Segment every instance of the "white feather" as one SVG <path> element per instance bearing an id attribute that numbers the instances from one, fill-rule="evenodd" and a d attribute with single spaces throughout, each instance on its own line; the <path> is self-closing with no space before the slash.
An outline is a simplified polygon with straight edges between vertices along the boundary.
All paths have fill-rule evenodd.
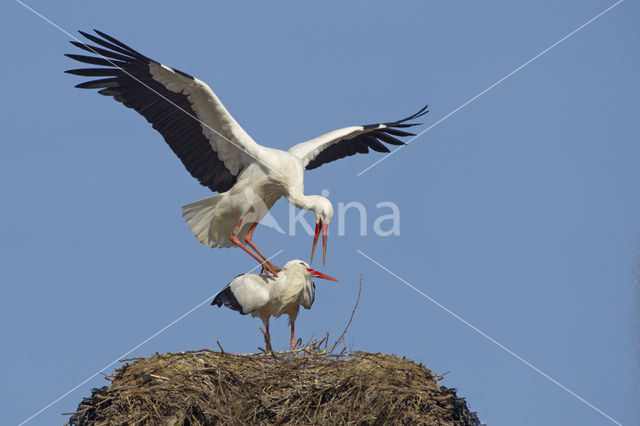
<path id="1" fill-rule="evenodd" d="M 315 289 L 311 277 L 312 273 L 308 271 L 309 265 L 301 260 L 292 260 L 287 263 L 277 277 L 254 274 L 244 274 L 235 278 L 228 286 L 242 308 L 242 313 L 261 318 L 265 325 L 268 325 L 269 317 L 277 317 L 288 313 L 290 325 L 294 323 L 297 317 L 300 306 L 310 309 L 314 301 L 315 295 Z"/>
<path id="2" fill-rule="evenodd" d="M 256 143 L 236 121 L 227 110 L 209 86 L 200 80 L 187 77 L 152 60 L 149 64 L 149 70 L 154 79 L 165 86 L 170 91 L 187 95 L 193 110 L 200 121 L 204 134 L 227 168 L 233 175 L 237 175 L 242 168 L 253 162 L 253 158 L 260 158 L 262 151 L 262 147 Z"/>

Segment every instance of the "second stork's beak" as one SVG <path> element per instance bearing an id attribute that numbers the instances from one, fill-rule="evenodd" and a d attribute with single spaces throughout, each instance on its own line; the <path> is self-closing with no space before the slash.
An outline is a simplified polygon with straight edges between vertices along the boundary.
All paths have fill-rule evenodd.
<path id="1" fill-rule="evenodd" d="M 320 232 L 322 230 L 323 256 L 323 267 L 326 263 L 326 254 L 327 242 L 328 228 L 328 224 L 326 224 L 320 219 L 316 225 L 314 238 L 312 248 L 311 258 L 309 263 L 311 264 L 313 260 L 315 250 Z"/>
<path id="2" fill-rule="evenodd" d="M 315 270 L 311 268 L 307 268 L 308 271 L 312 273 L 312 276 L 328 280 L 338 282 L 338 280 L 332 277 Z"/>

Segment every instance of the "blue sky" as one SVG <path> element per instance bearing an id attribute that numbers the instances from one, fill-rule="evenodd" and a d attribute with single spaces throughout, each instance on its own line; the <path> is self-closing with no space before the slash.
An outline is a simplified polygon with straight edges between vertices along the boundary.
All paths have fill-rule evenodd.
<path id="1" fill-rule="evenodd" d="M 381 157 L 377 153 L 344 159 L 306 173 L 306 192 L 316 195 L 326 188 L 333 203 L 357 201 L 367 207 L 367 236 L 360 236 L 356 212 L 348 212 L 345 237 L 331 230 L 326 273 L 340 278 L 338 285 L 318 280 L 314 308 L 302 312 L 295 327 L 300 337 L 340 334 L 353 307 L 360 275 L 364 275 L 362 300 L 346 341 L 354 350 L 393 353 L 421 362 L 437 373 L 450 372 L 441 383 L 456 388 L 482 420 L 490 425 L 608 424 L 612 422 L 359 254 L 358 249 L 619 422 L 638 425 L 638 293 L 636 281 L 640 228 L 638 100 L 640 96 L 639 6 L 627 0 L 360 177 L 355 175 Z M 0 190 L 4 197 L 0 225 L 0 261 L 2 340 L 0 394 L 7 424 L 21 422 L 225 286 L 233 277 L 254 267 L 253 261 L 238 249 L 212 250 L 196 242 L 181 218 L 180 206 L 209 195 L 185 170 L 161 138 L 142 117 L 107 98 L 73 88 L 80 80 L 61 71 L 77 66 L 62 54 L 75 53 L 68 36 L 14 1 L 0 5 L 0 34 L 3 40 L 3 141 L 0 145 Z M 55 3 L 39 0 L 26 3 L 67 31 L 101 29 L 156 60 L 185 71 L 208 83 L 247 131 L 261 144 L 282 148 L 342 126 L 400 119 L 429 103 L 424 129 L 614 3 L 603 1 L 563 2 L 323 2 L 310 6 L 291 1 L 278 3 L 156 2 L 147 4 L 113 1 L 106 7 L 78 1 Z M 131 356 L 215 347 L 218 339 L 227 351 L 253 352 L 261 342 L 257 320 L 205 304 L 133 352 Z M 307 260 L 312 239 L 300 230 L 292 237 L 261 226 L 254 237 L 259 247 L 281 265 L 293 257 Z M 108 383 L 99 375 L 28 422 L 33 425 L 61 423 L 91 389 Z M 397 204 L 401 213 L 400 236 L 382 237 L 373 234 L 373 221 L 383 213 L 375 204 L 387 201 Z M 286 319 L 272 323 L 274 348 L 287 348 Z M 288 205 L 282 199 L 271 212 L 282 227 L 288 224 Z"/>

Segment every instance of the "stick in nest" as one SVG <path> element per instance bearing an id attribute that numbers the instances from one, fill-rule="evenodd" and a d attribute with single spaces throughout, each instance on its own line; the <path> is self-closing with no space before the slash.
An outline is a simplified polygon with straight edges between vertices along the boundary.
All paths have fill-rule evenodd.
<path id="1" fill-rule="evenodd" d="M 358 306 L 361 294 L 362 284 L 362 274 L 360 277 L 358 293 L 355 305 L 352 312 L 349 320 L 344 330 L 341 335 L 336 341 L 329 351 L 331 354 L 342 340 L 344 345 L 344 339 L 345 335 L 349 328 L 352 322 L 355 313 Z M 345 348 L 346 350 L 346 345 Z"/>

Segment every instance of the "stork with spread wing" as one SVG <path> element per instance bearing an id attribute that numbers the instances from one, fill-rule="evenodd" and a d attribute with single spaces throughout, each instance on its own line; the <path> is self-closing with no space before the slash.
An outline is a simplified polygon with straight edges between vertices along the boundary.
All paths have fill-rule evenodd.
<path id="1" fill-rule="evenodd" d="M 370 149 L 379 152 L 390 152 L 385 144 L 404 145 L 398 138 L 414 135 L 402 129 L 420 124 L 408 122 L 427 113 L 426 107 L 404 119 L 393 122 L 347 127 L 333 131 L 294 146 L 287 151 L 265 147 L 255 142 L 234 119 L 215 94 L 205 83 L 190 75 L 152 60 L 103 32 L 95 30 L 96 35 L 79 32 L 96 45 L 71 41 L 73 45 L 93 55 L 66 54 L 70 58 L 97 67 L 68 70 L 70 74 L 98 78 L 78 84 L 78 88 L 97 89 L 100 94 L 111 97 L 144 116 L 162 136 L 192 176 L 202 184 L 218 194 L 184 206 L 183 217 L 193 233 L 200 242 L 211 247 L 240 247 L 275 275 L 279 271 L 253 243 L 252 238 L 256 226 L 277 200 L 283 196 L 292 204 L 301 209 L 312 210 L 317 218 L 311 256 L 312 261 L 318 238 L 322 232 L 323 248 L 323 263 L 325 263 L 328 226 L 333 216 L 333 206 L 326 197 L 304 194 L 303 177 L 304 171 L 316 168 L 326 163 L 358 153 L 368 153 Z"/>

